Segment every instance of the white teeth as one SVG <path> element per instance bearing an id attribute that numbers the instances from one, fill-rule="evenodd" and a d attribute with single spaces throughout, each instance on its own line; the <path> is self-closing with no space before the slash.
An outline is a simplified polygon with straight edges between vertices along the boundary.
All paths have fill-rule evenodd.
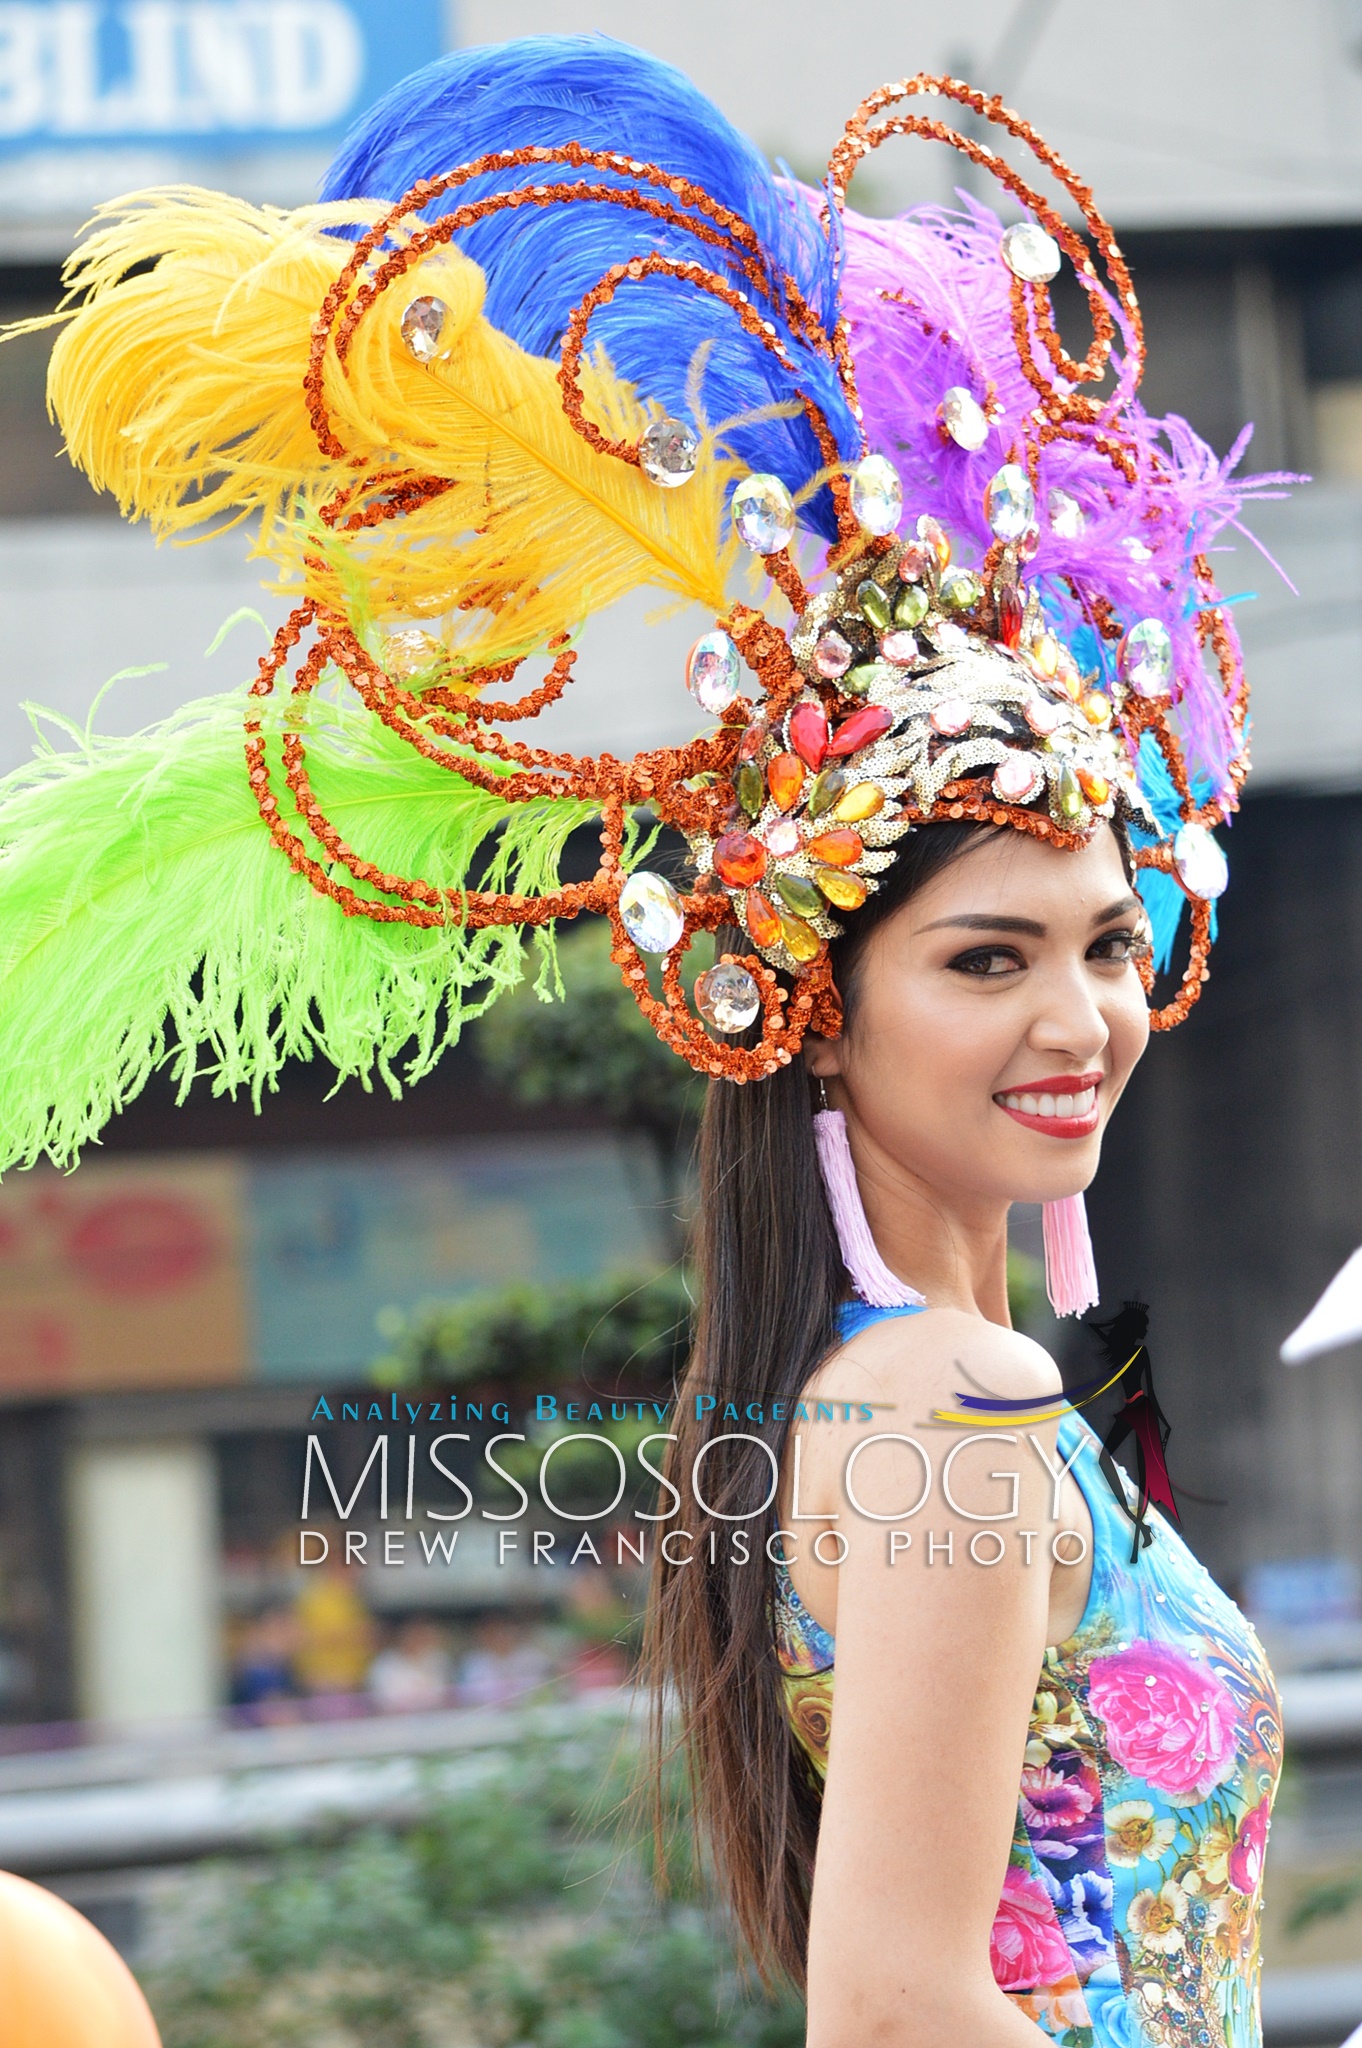
<path id="1" fill-rule="evenodd" d="M 1090 1086 L 1078 1093 L 1053 1095 L 1046 1093 L 1007 1093 L 998 1098 L 1004 1107 L 1026 1115 L 1065 1120 L 1080 1119 L 1090 1116 L 1095 1106 L 1097 1090 Z"/>

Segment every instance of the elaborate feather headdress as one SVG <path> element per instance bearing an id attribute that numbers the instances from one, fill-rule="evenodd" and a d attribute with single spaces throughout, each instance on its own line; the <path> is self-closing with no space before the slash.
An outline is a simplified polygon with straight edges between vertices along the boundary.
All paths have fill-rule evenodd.
<path id="1" fill-rule="evenodd" d="M 5 784 L 0 805 L 0 1162 L 70 1157 L 160 1064 L 259 1094 L 291 1054 L 321 1052 L 344 1074 L 413 1080 L 522 967 L 521 933 L 587 911 L 610 918 L 620 969 L 662 1037 L 698 1068 L 742 1082 L 791 1060 L 807 1028 L 839 1028 L 826 947 L 913 825 L 947 816 L 1005 821 L 1067 847 L 1118 815 L 1131 830 L 1162 962 L 1190 896 L 1192 949 L 1180 992 L 1152 1021 L 1174 1023 L 1198 993 L 1224 864 L 1210 831 L 1234 806 L 1245 769 L 1245 688 L 1234 626 L 1214 587 L 1205 549 L 1248 492 L 1180 420 L 1151 421 L 1134 398 L 1143 356 L 1136 297 L 1112 233 L 1075 177 L 1016 114 L 954 80 L 918 76 L 870 96 L 848 123 L 821 193 L 776 176 L 700 94 L 667 67 L 614 43 L 572 38 L 467 52 L 421 71 L 374 108 L 336 159 L 321 204 L 285 213 L 182 187 L 111 203 L 70 263 L 49 392 L 74 461 L 161 536 L 250 516 L 296 605 L 248 690 L 191 706 L 159 731 L 44 757 Z M 579 759 L 516 736 L 571 680 L 574 635 L 591 614 L 641 585 L 705 606 L 713 618 L 686 675 L 709 724 L 688 746 Z M 976 201 L 873 223 L 844 205 L 855 164 L 896 133 L 941 139 L 995 174 L 1029 217 L 1009 228 Z M 1072 225 L 983 142 L 917 110 L 929 95 L 967 109 L 1022 142 L 1060 183 L 1083 225 Z M 1059 340 L 1047 285 L 1066 257 L 1088 299 L 1094 340 L 1080 361 Z M 694 934 L 735 922 L 752 948 L 710 971 L 690 1009 L 679 967 Z M 698 874 L 689 894 L 640 867 L 651 820 L 684 833 Z M 600 826 L 600 867 L 588 882 L 559 881 L 563 843 L 585 821 Z M 770 593 L 760 605 L 733 597 L 734 562 L 759 556 Z M 651 992 L 639 949 L 665 954 L 661 998 Z M 538 657 L 548 674 L 523 690 L 512 679 Z"/>

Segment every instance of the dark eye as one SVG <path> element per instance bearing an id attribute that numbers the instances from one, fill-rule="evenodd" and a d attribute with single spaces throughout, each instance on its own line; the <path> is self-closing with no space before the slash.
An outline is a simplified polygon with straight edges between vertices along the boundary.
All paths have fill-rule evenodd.
<path id="1" fill-rule="evenodd" d="M 980 978 L 998 977 L 1024 968 L 1025 962 L 1013 948 L 1000 946 L 973 948 L 956 956 L 948 964 L 950 970 Z"/>
<path id="2" fill-rule="evenodd" d="M 1148 934 L 1141 930 L 1122 929 L 1105 934 L 1090 947 L 1087 958 L 1121 965 L 1137 963 L 1148 958 L 1152 952 Z"/>

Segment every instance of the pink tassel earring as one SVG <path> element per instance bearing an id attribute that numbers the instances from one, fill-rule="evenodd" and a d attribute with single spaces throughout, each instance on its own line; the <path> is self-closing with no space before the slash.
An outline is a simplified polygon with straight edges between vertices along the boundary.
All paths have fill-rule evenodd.
<path id="1" fill-rule="evenodd" d="M 825 1106 L 812 1117 L 820 1168 L 844 1263 L 858 1297 L 869 1306 L 887 1308 L 926 1306 L 925 1297 L 892 1274 L 878 1253 L 861 1200 L 843 1114 Z"/>
<path id="2" fill-rule="evenodd" d="M 1077 1194 L 1043 1204 L 1043 1232 L 1047 1294 L 1056 1316 L 1077 1315 L 1099 1303 L 1099 1290 L 1083 1195 Z"/>

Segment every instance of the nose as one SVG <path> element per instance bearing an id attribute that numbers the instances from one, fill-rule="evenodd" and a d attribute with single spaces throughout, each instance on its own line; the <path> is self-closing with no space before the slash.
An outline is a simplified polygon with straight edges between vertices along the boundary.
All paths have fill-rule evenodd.
<path id="1" fill-rule="evenodd" d="M 1039 1002 L 1026 1037 L 1028 1048 L 1037 1054 L 1060 1055 L 1080 1068 L 1100 1064 L 1110 1039 L 1110 1029 L 1081 960 L 1056 964 L 1053 970 L 1035 979 Z"/>

